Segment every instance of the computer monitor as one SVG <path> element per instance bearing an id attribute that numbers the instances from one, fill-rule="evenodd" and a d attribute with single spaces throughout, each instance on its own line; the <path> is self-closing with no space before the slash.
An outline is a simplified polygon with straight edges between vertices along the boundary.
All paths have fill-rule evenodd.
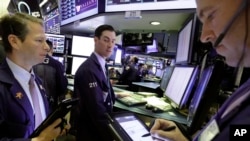
<path id="1" fill-rule="evenodd" d="M 77 36 L 73 35 L 72 41 L 71 54 L 74 55 L 84 56 L 89 57 L 94 50 L 94 43 L 95 45 L 93 37 L 79 36 Z"/>
<path id="2" fill-rule="evenodd" d="M 60 34 L 61 29 L 60 26 L 60 13 L 58 8 L 57 8 L 53 10 L 48 13 L 49 14 L 44 15 L 44 22 L 45 32 L 47 33 L 56 34 Z"/>
<path id="3" fill-rule="evenodd" d="M 160 88 L 164 93 L 165 91 L 167 86 L 173 71 L 174 67 L 173 66 L 169 66 L 164 70 L 160 84 Z"/>
<path id="4" fill-rule="evenodd" d="M 168 84 L 165 93 L 164 91 L 164 96 L 169 100 L 172 107 L 178 109 L 182 109 L 187 106 L 190 94 L 191 94 L 193 86 L 195 83 L 197 77 L 198 67 L 194 66 L 175 66 L 172 74 Z"/>
<path id="5" fill-rule="evenodd" d="M 157 68 L 155 73 L 155 77 L 162 78 L 163 72 L 163 70 L 159 68 Z"/>
<path id="6" fill-rule="evenodd" d="M 122 64 L 121 59 L 122 61 L 122 49 L 117 48 L 115 58 L 115 65 L 121 65 Z"/>
<path id="7" fill-rule="evenodd" d="M 58 54 L 64 54 L 65 48 L 65 37 L 64 35 L 52 34 L 46 34 L 46 36 L 47 40 L 51 41 L 53 44 L 53 53 Z"/>
<path id="8" fill-rule="evenodd" d="M 195 38 L 194 37 L 196 32 L 195 32 L 197 28 L 196 27 L 196 16 L 194 15 L 192 15 L 186 22 L 182 28 L 180 30 L 178 34 L 177 48 L 175 62 L 177 64 L 188 64 L 192 62 L 192 58 Z"/>
<path id="9" fill-rule="evenodd" d="M 77 70 L 83 62 L 87 60 L 87 58 L 83 57 L 79 57 L 73 56 L 72 59 L 71 74 L 72 75 L 74 76 Z"/>
<path id="10" fill-rule="evenodd" d="M 217 61 L 215 64 L 204 69 L 198 84 L 196 88 L 192 99 L 189 107 L 188 118 L 187 117 L 188 125 L 187 123 L 189 133 L 192 134 L 194 133 L 201 128 L 205 121 L 208 115 L 210 107 L 215 100 L 219 94 L 220 87 L 220 83 L 221 83 L 224 71 L 224 62 L 222 61 Z"/>

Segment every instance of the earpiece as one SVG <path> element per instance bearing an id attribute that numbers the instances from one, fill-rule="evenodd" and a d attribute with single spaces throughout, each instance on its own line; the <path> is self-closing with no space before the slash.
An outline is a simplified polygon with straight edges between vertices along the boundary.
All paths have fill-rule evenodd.
<path id="1" fill-rule="evenodd" d="M 243 1 L 239 8 L 233 16 L 225 27 L 223 31 L 219 36 L 215 42 L 213 46 L 215 49 L 223 39 L 226 34 L 236 19 L 240 14 L 247 6 L 248 4 L 248 0 L 243 0 Z"/>

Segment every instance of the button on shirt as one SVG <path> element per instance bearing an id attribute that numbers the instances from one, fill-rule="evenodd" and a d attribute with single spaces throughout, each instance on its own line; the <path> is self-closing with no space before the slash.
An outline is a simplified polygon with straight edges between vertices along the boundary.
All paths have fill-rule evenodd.
<path id="1" fill-rule="evenodd" d="M 24 90 L 28 98 L 30 103 L 31 103 L 32 108 L 34 109 L 33 106 L 33 104 L 31 96 L 29 89 L 29 82 L 31 74 L 35 75 L 34 74 L 33 70 L 31 73 L 29 72 L 17 65 L 9 59 L 7 57 L 6 60 L 11 70 L 14 75 L 15 79 L 17 80 Z M 40 93 L 40 91 L 37 85 L 37 84 L 35 85 L 37 92 L 38 90 L 39 95 L 38 95 L 40 107 L 41 109 L 42 119 L 45 119 L 46 116 L 44 102 L 43 104 L 43 99 Z"/>

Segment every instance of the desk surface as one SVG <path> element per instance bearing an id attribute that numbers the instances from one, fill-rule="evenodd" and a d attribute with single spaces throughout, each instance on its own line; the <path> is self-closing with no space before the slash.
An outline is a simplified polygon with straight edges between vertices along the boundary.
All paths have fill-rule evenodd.
<path id="1" fill-rule="evenodd" d="M 150 88 L 152 89 L 156 89 L 161 85 L 159 83 L 153 82 L 132 82 L 133 86 L 134 85 Z"/>
<path id="2" fill-rule="evenodd" d="M 162 80 L 159 78 L 143 78 L 143 81 L 150 82 L 158 82 L 158 83 Z"/>
<path id="3" fill-rule="evenodd" d="M 166 112 L 160 113 L 153 113 L 152 110 L 149 110 L 144 107 L 146 106 L 127 106 L 123 104 L 118 101 L 116 101 L 114 106 L 121 109 L 133 112 L 147 116 L 157 118 L 159 118 L 171 120 L 184 124 L 187 124 L 187 117 L 179 113 L 173 109 L 167 110 Z M 114 91 L 116 92 L 125 91 L 129 92 L 131 91 L 124 90 L 119 88 L 113 87 Z"/>
<path id="4" fill-rule="evenodd" d="M 155 118 L 159 118 L 171 120 L 184 124 L 187 124 L 187 117 L 186 117 L 183 115 L 182 115 L 173 109 L 171 109 L 165 112 L 161 113 L 154 113 L 150 110 L 146 109 L 145 106 L 127 106 L 123 104 L 118 101 L 116 101 L 114 106 L 121 109 L 126 110 L 140 114 L 147 116 L 153 117 Z"/>

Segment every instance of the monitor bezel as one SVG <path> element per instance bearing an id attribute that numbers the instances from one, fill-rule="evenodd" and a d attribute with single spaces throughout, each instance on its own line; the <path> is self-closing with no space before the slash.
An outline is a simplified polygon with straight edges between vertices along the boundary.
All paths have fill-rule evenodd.
<path id="1" fill-rule="evenodd" d="M 66 46 L 66 39 L 65 35 L 57 34 L 49 33 L 45 33 L 46 37 L 46 39 L 51 41 L 51 40 L 47 38 L 53 38 L 53 36 L 57 38 L 63 38 L 63 52 L 56 52 L 54 45 L 54 43 L 52 40 L 53 46 L 53 54 L 56 55 L 60 55 L 65 54 Z"/>
<path id="2" fill-rule="evenodd" d="M 95 46 L 94 37 L 87 36 L 83 36 L 73 35 L 72 38 L 71 51 L 71 55 L 86 57 L 90 57 L 91 55 L 94 51 Z M 85 48 L 90 48 L 90 46 L 85 44 L 87 43 L 85 41 L 84 43 L 84 38 L 87 39 L 92 40 L 93 46 L 91 53 L 89 52 L 90 54 L 89 55 L 85 54 L 82 53 L 86 52 L 84 50 L 80 51 L 79 52 L 79 48 L 78 51 L 74 51 L 77 46 L 78 48 L 82 46 L 80 45 L 85 46 L 87 47 Z M 76 44 L 74 39 L 79 37 L 83 39 L 80 40 L 82 40 L 82 44 Z M 82 47 L 83 49 L 86 47 Z"/>
<path id="3" fill-rule="evenodd" d="M 173 70 L 170 78 L 168 84 L 164 93 L 164 97 L 168 100 L 171 106 L 175 109 L 180 109 L 178 110 L 185 108 L 187 100 L 188 99 L 189 99 L 190 94 L 192 91 L 193 86 L 195 82 L 195 77 L 197 74 L 197 66 L 193 65 L 176 65 Z M 171 81 L 171 79 L 175 79 L 173 78 L 172 78 L 174 73 L 177 68 L 192 68 L 192 71 L 188 80 L 188 83 L 185 84 L 187 84 L 179 102 L 180 103 L 175 102 L 175 100 L 170 97 L 167 93 L 167 90 L 169 85 Z M 186 74 L 186 71 L 185 72 Z"/>
<path id="4" fill-rule="evenodd" d="M 166 68 L 165 69 L 163 73 L 160 85 L 160 88 L 164 93 L 166 89 L 171 76 L 174 68 L 174 66 L 169 66 Z M 163 82 L 166 82 L 162 80 L 165 80 L 164 77 L 166 73 L 170 73 L 171 74 L 167 74 L 167 78 L 168 76 L 167 81 L 165 85 L 163 89 Z"/>
<path id="5" fill-rule="evenodd" d="M 191 64 L 193 60 L 193 53 L 195 44 L 195 40 L 194 40 L 197 35 L 198 29 L 198 25 L 197 20 L 198 22 L 196 14 L 192 14 L 191 16 L 187 18 L 187 19 L 184 23 L 182 27 L 178 32 L 177 42 L 177 46 L 175 60 L 175 64 Z M 191 31 L 187 33 L 190 33 L 188 44 L 188 51 L 184 55 L 187 57 L 183 58 L 183 54 L 180 54 L 183 50 L 184 47 L 178 47 L 180 46 L 179 41 L 180 43 L 180 36 L 183 34 L 181 34 L 189 24 L 191 21 Z"/>

